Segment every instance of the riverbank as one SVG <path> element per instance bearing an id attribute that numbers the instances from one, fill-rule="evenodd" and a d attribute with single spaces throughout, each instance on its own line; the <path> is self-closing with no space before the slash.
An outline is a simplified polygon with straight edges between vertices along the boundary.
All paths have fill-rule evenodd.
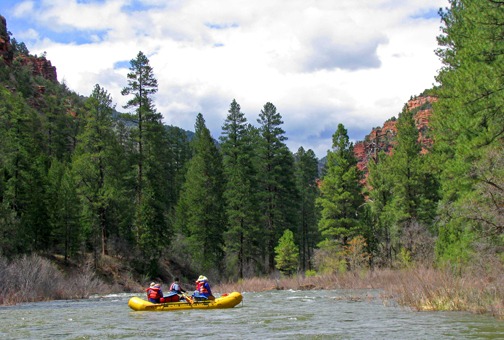
<path id="1" fill-rule="evenodd" d="M 395 301 L 401 305 L 420 311 L 469 311 L 475 313 L 489 314 L 504 321 L 504 266 L 499 262 L 455 270 L 417 267 L 401 269 L 365 269 L 358 271 L 327 275 L 256 278 L 251 278 L 228 283 L 211 282 L 215 293 L 225 293 L 233 291 L 246 292 L 257 292 L 273 290 L 377 289 L 381 291 L 380 297 L 384 302 Z M 0 305 L 11 305 L 24 302 L 65 299 L 85 299 L 91 295 L 124 292 L 143 292 L 148 280 L 144 280 L 134 277 L 126 265 L 112 258 L 105 259 L 100 265 L 100 272 L 95 272 L 90 265 L 63 264 L 36 255 L 26 256 L 9 263 L 0 257 Z M 191 290 L 192 282 L 183 282 L 184 288 Z M 160 280 L 166 286 L 170 284 L 168 279 Z"/>
<path id="2" fill-rule="evenodd" d="M 378 289 L 382 291 L 380 296 L 384 303 L 394 300 L 401 305 L 419 311 L 469 311 L 474 313 L 489 314 L 504 321 L 504 269 L 499 263 L 494 266 L 484 272 L 482 268 L 468 268 L 464 271 L 453 272 L 449 270 L 444 270 L 420 267 L 397 270 L 388 269 L 368 270 L 339 274 L 308 277 L 296 276 L 297 277 L 272 279 L 268 278 L 253 278 L 234 283 L 220 284 L 215 287 L 216 291 L 224 292 L 233 291 L 262 291 L 276 289 L 284 290 L 289 289 L 295 290 L 328 289 Z"/>
<path id="3" fill-rule="evenodd" d="M 12 305 L 25 302 L 30 302 L 69 299 L 85 299 L 94 294 L 104 294 L 120 292 L 135 292 L 143 289 L 138 279 L 134 278 L 129 267 L 120 261 L 111 257 L 107 257 L 101 260 L 99 271 L 95 271 L 91 261 L 85 259 L 78 262 L 64 261 L 64 259 L 55 255 L 44 257 L 37 255 L 28 255 L 10 261 L 0 256 L 0 305 Z"/>

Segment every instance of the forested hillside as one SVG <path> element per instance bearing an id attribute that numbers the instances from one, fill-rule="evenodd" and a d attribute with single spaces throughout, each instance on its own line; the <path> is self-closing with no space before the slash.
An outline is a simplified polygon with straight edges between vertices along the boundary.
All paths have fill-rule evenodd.
<path id="1" fill-rule="evenodd" d="M 155 70 L 141 51 L 133 57 L 122 94 L 129 100 L 125 108 L 115 108 L 109 92 L 98 84 L 89 84 L 92 94 L 86 99 L 57 81 L 56 70 L 44 56 L 32 56 L 25 45 L 11 37 L 3 20 L 0 32 L 0 256 L 11 261 L 24 254 L 59 255 L 66 261 L 79 262 L 91 257 L 94 268 L 99 270 L 104 258 L 112 257 L 124 262 L 137 277 L 156 277 L 167 271 L 191 275 L 201 272 L 217 281 L 269 275 L 278 271 L 284 274 L 336 273 L 371 267 L 403 268 L 421 264 L 460 268 L 476 263 L 502 263 L 504 241 L 504 84 L 502 76 L 504 69 L 504 4 L 497 1 L 450 1 L 451 8 L 440 11 L 443 26 L 436 53 L 444 64 L 437 77 L 438 86 L 411 100 L 393 121 L 393 128 L 373 129 L 369 139 L 354 147 L 343 124 L 337 126 L 322 174 L 318 170 L 318 161 L 313 151 L 300 148 L 295 153 L 287 148 L 282 116 L 273 103 L 265 103 L 255 124 L 250 123 L 232 98 L 220 136 L 211 136 L 202 112 L 197 115 L 191 142 L 183 129 L 165 126 L 153 100 L 158 88 Z M 418 112 L 428 110 L 428 120 L 419 121 Z M 366 155 L 365 167 L 356 156 Z"/>

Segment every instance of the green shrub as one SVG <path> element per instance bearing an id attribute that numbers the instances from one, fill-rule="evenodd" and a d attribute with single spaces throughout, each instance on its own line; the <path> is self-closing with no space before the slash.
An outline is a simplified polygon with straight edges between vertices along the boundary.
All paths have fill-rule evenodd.
<path id="1" fill-rule="evenodd" d="M 305 277 L 313 277 L 317 275 L 317 272 L 314 270 L 307 270 L 305 273 Z"/>

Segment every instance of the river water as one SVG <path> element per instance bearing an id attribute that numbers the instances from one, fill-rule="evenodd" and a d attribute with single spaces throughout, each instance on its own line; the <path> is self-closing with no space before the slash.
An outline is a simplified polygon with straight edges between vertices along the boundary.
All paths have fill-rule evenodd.
<path id="1" fill-rule="evenodd" d="M 70 300 L 32 303 L 0 308 L 0 339 L 233 339 L 443 339 L 504 339 L 504 321 L 498 321 L 492 317 L 461 312 L 416 312 L 379 299 L 379 292 L 374 290 L 329 290 L 325 291 L 272 291 L 257 293 L 243 293 L 244 301 L 233 309 L 211 310 L 191 310 L 171 312 L 134 312 L 126 305 L 131 294 L 110 295 L 81 300 Z"/>

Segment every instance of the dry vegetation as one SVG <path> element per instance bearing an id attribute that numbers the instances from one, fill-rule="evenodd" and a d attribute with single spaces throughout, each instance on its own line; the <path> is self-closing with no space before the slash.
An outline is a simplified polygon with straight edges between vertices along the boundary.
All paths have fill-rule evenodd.
<path id="1" fill-rule="evenodd" d="M 382 290 L 381 297 L 384 301 L 395 300 L 401 305 L 413 308 L 419 311 L 470 311 L 476 313 L 488 313 L 504 320 L 504 268 L 499 264 L 495 264 L 491 271 L 474 268 L 465 272 L 454 273 L 449 270 L 442 270 L 431 268 L 412 268 L 399 270 L 383 269 L 319 276 L 271 279 L 267 278 L 257 278 L 247 279 L 236 283 L 220 284 L 213 289 L 218 292 L 241 291 L 259 291 L 277 289 L 376 289 Z"/>
<path id="2" fill-rule="evenodd" d="M 124 283 L 120 286 L 116 283 L 107 283 L 99 278 L 92 265 L 92 261 L 84 260 L 82 264 L 78 265 L 63 262 L 63 260 L 56 257 L 49 259 L 36 255 L 21 257 L 10 262 L 0 256 L 0 305 L 11 305 L 23 302 L 29 302 L 60 299 L 78 299 L 87 298 L 93 294 L 103 294 L 120 291 L 128 291 L 130 285 L 137 289 L 139 285 L 130 281 L 124 275 L 120 280 Z M 119 266 L 112 264 L 110 260 L 99 265 L 111 275 L 116 275 Z"/>

